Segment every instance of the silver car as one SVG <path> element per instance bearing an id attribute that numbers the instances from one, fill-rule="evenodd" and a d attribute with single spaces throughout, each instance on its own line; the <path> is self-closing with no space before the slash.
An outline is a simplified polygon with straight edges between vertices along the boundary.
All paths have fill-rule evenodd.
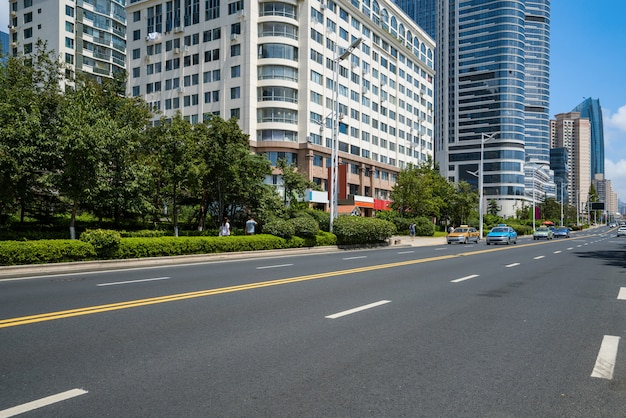
<path id="1" fill-rule="evenodd" d="M 626 236 L 626 226 L 620 226 L 617 231 L 617 237 L 624 236 Z"/>

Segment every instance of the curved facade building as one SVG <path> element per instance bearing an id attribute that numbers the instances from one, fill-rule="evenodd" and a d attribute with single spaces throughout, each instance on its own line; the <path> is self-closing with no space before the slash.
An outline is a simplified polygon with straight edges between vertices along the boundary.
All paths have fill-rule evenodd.
<path id="1" fill-rule="evenodd" d="M 602 174 L 604 177 L 604 148 L 603 125 L 602 110 L 599 99 L 587 98 L 572 110 L 572 112 L 579 112 L 581 117 L 589 119 L 591 126 L 591 146 L 590 150 L 591 166 L 591 178 L 593 179 L 596 174 Z"/>
<path id="2" fill-rule="evenodd" d="M 387 200 L 400 170 L 410 164 L 415 165 L 433 155 L 434 60 L 435 42 L 393 3 L 374 0 L 333 1 L 329 0 L 245 0 L 223 3 L 216 0 L 183 2 L 179 1 L 131 0 L 127 9 L 133 39 L 129 41 L 129 94 L 143 98 L 167 116 L 179 111 L 194 124 L 214 113 L 226 119 L 236 117 L 242 130 L 249 135 L 251 150 L 266 157 L 275 165 L 279 158 L 295 164 L 308 178 L 328 191 L 333 141 L 333 123 L 337 122 L 338 155 L 340 170 L 339 199 L 374 209 L 374 199 Z M 266 180 L 281 191 L 282 179 L 278 170 Z M 360 37 L 361 43 L 341 59 L 337 59 Z"/>
<path id="3" fill-rule="evenodd" d="M 478 188 L 482 143 L 484 147 L 482 172 L 485 201 L 496 200 L 503 216 L 512 216 L 529 200 L 525 195 L 525 161 L 549 165 L 549 150 L 550 126 L 548 109 L 549 95 L 549 0 L 509 0 L 476 1 L 460 0 L 433 0 L 437 9 L 437 51 L 435 156 L 443 175 L 453 182 L 466 181 Z"/>

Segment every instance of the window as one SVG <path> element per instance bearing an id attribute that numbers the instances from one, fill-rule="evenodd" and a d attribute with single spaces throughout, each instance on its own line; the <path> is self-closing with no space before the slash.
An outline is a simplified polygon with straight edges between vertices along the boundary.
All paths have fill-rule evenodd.
<path id="1" fill-rule="evenodd" d="M 134 30 L 133 33 L 133 40 L 135 40 L 136 41 L 141 39 L 141 31 L 139 30 Z"/>
<path id="2" fill-rule="evenodd" d="M 24 30 L 24 39 L 26 39 L 31 38 L 33 33 L 32 28 L 28 28 Z"/>
<path id="3" fill-rule="evenodd" d="M 236 65 L 238 66 L 232 66 L 231 69 L 231 78 L 237 78 L 241 76 L 241 69 L 240 65 Z"/>
<path id="4" fill-rule="evenodd" d="M 73 17 L 74 17 L 74 8 L 68 5 L 66 5 L 65 8 L 65 12 L 66 16 Z"/>
<path id="5" fill-rule="evenodd" d="M 241 44 L 235 44 L 230 46 L 230 53 L 231 57 L 240 56 L 241 54 Z"/>

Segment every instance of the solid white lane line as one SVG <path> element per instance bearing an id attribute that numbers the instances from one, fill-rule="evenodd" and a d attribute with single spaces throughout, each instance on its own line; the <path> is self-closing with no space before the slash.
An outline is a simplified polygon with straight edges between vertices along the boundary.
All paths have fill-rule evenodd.
<path id="1" fill-rule="evenodd" d="M 343 260 L 349 260 L 360 259 L 367 258 L 367 256 L 356 256 L 352 257 L 347 257 L 341 259 Z"/>
<path id="2" fill-rule="evenodd" d="M 532 258 L 536 260 L 544 258 L 546 256 L 538 256 L 536 257 Z"/>
<path id="3" fill-rule="evenodd" d="M 518 262 L 514 263 L 510 264 L 504 266 L 508 268 L 518 266 L 521 264 Z"/>
<path id="4" fill-rule="evenodd" d="M 559 251 L 555 251 L 552 253 L 557 254 L 558 254 L 562 252 L 563 251 L 557 250 Z"/>
<path id="5" fill-rule="evenodd" d="M 600 349 L 591 377 L 607 379 L 612 379 L 615 365 L 620 337 L 618 336 L 613 336 L 605 335 L 602 342 Z"/>
<path id="6" fill-rule="evenodd" d="M 621 287 L 617 298 L 619 300 L 626 300 L 626 287 Z"/>
<path id="7" fill-rule="evenodd" d="M 476 274 L 472 274 L 474 275 L 471 275 L 456 279 L 451 281 L 452 283 L 456 283 L 461 282 L 467 280 L 469 280 L 480 276 Z"/>
<path id="8" fill-rule="evenodd" d="M 414 251 L 402 251 L 400 252 L 396 253 L 398 254 L 405 254 L 414 253 Z"/>
<path id="9" fill-rule="evenodd" d="M 87 391 L 80 389 L 74 389 L 30 402 L 0 411 L 0 418 L 6 418 L 21 414 L 59 402 L 88 393 Z"/>
<path id="10" fill-rule="evenodd" d="M 257 267 L 256 269 L 266 269 L 277 268 L 284 267 L 293 266 L 293 264 L 282 264 L 278 265 L 274 265 L 266 266 Z"/>
<path id="11" fill-rule="evenodd" d="M 112 282 L 97 284 L 97 286 L 109 286 L 118 285 L 129 284 L 145 282 L 154 281 L 167 280 L 172 278 L 170 277 L 160 277 L 156 278 L 142 279 L 136 280 L 117 282 Z"/>
<path id="12" fill-rule="evenodd" d="M 385 304 L 392 302 L 388 300 L 382 300 L 377 302 L 376 302 L 366 305 L 348 310 L 344 311 L 334 314 L 326 316 L 325 318 L 332 319 L 334 319 L 348 315 L 365 310 Z"/>

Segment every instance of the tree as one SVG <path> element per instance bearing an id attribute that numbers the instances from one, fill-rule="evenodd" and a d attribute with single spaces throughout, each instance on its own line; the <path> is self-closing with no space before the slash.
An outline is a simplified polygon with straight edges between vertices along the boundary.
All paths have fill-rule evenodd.
<path id="1" fill-rule="evenodd" d="M 117 126 L 107 111 L 100 106 L 98 92 L 90 83 L 77 82 L 75 88 L 66 90 L 60 111 L 59 122 L 58 149 L 61 157 L 58 171 L 51 174 L 52 181 L 63 198 L 67 199 L 71 207 L 70 230 L 70 237 L 75 240 L 75 224 L 76 216 L 80 206 L 94 203 L 103 187 L 101 183 L 102 179 L 107 178 L 107 168 L 101 156 L 106 155 L 108 139 L 115 135 Z"/>
<path id="2" fill-rule="evenodd" d="M 193 194 L 200 202 L 200 214 L 199 229 L 203 228 L 204 220 L 208 214 L 213 218 L 216 227 L 224 216 L 234 219 L 236 214 L 241 213 L 258 206 L 262 197 L 263 183 L 265 176 L 271 173 L 269 161 L 265 157 L 250 153 L 248 136 L 242 132 L 235 118 L 226 121 L 218 116 L 214 116 L 207 121 L 194 127 L 194 152 L 196 165 L 194 171 Z"/>
<path id="3" fill-rule="evenodd" d="M 183 194 L 188 194 L 191 175 L 194 166 L 193 149 L 194 134 L 192 126 L 188 121 L 184 120 L 181 114 L 177 113 L 170 121 L 162 119 L 159 124 L 149 130 L 149 142 L 152 153 L 152 166 L 155 188 L 158 192 L 155 198 L 155 206 L 158 208 L 162 202 L 169 201 L 171 205 L 171 209 L 174 235 L 178 237 L 179 227 L 178 222 L 179 200 Z"/>
<path id="4" fill-rule="evenodd" d="M 37 41 L 34 54 L 17 58 L 12 56 L 0 72 L 0 214 L 13 209 L 16 203 L 20 208 L 20 217 L 23 221 L 25 211 L 36 196 L 50 194 L 41 182 L 42 175 L 54 170 L 59 162 L 56 143 L 57 115 L 62 97 L 60 91 L 61 67 L 53 51 L 49 51 L 43 41 Z"/>
<path id="5" fill-rule="evenodd" d="M 286 207 L 291 207 L 298 210 L 301 206 L 297 204 L 303 199 L 306 189 L 319 189 L 318 185 L 311 181 L 299 172 L 297 166 L 294 164 L 290 164 L 284 159 L 279 159 L 277 162 L 277 168 L 281 170 L 282 174 L 284 190 L 284 203 Z"/>
<path id="6" fill-rule="evenodd" d="M 456 225 L 469 224 L 470 215 L 473 213 L 478 213 L 475 209 L 478 203 L 478 193 L 472 189 L 470 184 L 464 181 L 462 181 L 456 185 L 456 191 L 451 197 L 448 214 L 452 223 Z"/>
<path id="7" fill-rule="evenodd" d="M 494 216 L 497 216 L 501 209 L 501 207 L 500 207 L 495 199 L 490 199 L 488 202 L 487 209 L 487 213 L 488 213 Z"/>
<path id="8" fill-rule="evenodd" d="M 106 79 L 100 84 L 90 81 L 91 88 L 95 89 L 101 107 L 109 114 L 115 126 L 105 144 L 104 152 L 101 157 L 105 170 L 100 186 L 98 197 L 93 203 L 92 209 L 96 215 L 111 217 L 117 222 L 140 215 L 144 215 L 150 211 L 149 189 L 150 185 L 150 173 L 142 146 L 145 141 L 145 134 L 151 114 L 144 102 L 136 98 L 124 98 L 122 81 L 125 74 L 119 74 L 112 80 Z"/>
<path id="9" fill-rule="evenodd" d="M 448 213 L 448 202 L 450 202 L 454 192 L 453 186 L 439 174 L 438 169 L 431 157 L 428 161 L 424 162 L 417 166 L 410 165 L 398 174 L 397 182 L 391 192 L 392 208 L 399 211 L 402 216 L 406 211 L 415 216 L 423 216 L 431 218 L 438 218 Z"/>

